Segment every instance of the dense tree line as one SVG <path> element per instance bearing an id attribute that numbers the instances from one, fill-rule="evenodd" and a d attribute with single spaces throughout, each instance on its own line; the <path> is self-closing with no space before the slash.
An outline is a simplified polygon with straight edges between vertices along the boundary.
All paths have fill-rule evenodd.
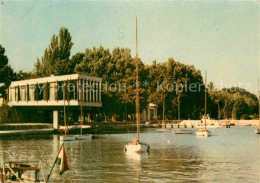
<path id="1" fill-rule="evenodd" d="M 135 93 L 136 61 L 139 65 L 140 89 L 140 103 L 141 111 L 145 109 L 150 102 L 159 105 L 158 114 L 161 119 L 165 108 L 165 117 L 169 119 L 178 119 L 178 102 L 180 102 L 181 119 L 199 119 L 204 112 L 204 94 L 205 88 L 201 72 L 193 66 L 183 64 L 171 58 L 162 63 L 158 63 L 154 60 L 152 65 L 145 65 L 141 59 L 137 60 L 132 57 L 130 49 L 117 47 L 112 50 L 107 49 L 101 46 L 86 50 L 71 56 L 71 49 L 73 45 L 72 38 L 67 28 L 61 28 L 58 35 L 53 35 L 49 47 L 45 49 L 42 57 L 37 59 L 32 72 L 25 72 L 21 71 L 14 73 L 8 64 L 8 60 L 4 53 L 4 48 L 0 47 L 0 75 L 4 73 L 8 79 L 3 79 L 8 86 L 10 79 L 17 80 L 55 75 L 59 75 L 79 73 L 103 78 L 103 89 L 102 98 L 103 106 L 100 113 L 111 117 L 112 114 L 117 114 L 119 120 L 131 120 L 128 116 L 134 116 L 135 110 Z M 234 88 L 219 90 L 214 89 L 213 83 L 208 84 L 208 110 L 210 115 L 214 118 L 231 118 L 235 119 L 248 118 L 257 113 L 257 104 L 258 100 L 256 96 L 243 89 L 238 88 Z M 109 88 L 117 92 L 112 92 L 107 89 Z"/>

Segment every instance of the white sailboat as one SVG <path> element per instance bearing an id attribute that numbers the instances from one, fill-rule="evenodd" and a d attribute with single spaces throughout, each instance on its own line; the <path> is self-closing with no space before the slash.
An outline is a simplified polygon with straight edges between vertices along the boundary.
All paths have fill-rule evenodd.
<path id="1" fill-rule="evenodd" d="M 59 137 L 60 139 L 60 141 L 72 141 L 76 140 L 76 136 L 72 135 L 67 135 L 68 125 L 67 127 L 66 118 L 66 113 L 65 100 L 66 96 L 65 92 L 66 93 L 65 89 L 65 85 L 64 84 L 63 92 L 64 106 L 64 122 L 65 128 L 64 132 L 65 130 L 65 135 L 63 135 Z"/>
<path id="2" fill-rule="evenodd" d="M 207 129 L 207 121 L 206 123 L 207 115 L 207 87 L 206 89 L 207 81 L 207 72 L 205 72 L 205 110 L 204 121 L 205 119 L 204 124 L 204 128 L 199 129 L 196 133 L 196 136 L 202 136 L 207 137 L 211 136 L 211 131 Z"/>
<path id="3" fill-rule="evenodd" d="M 83 114 L 82 107 L 82 103 L 81 106 L 81 121 L 80 119 L 81 124 L 80 131 L 80 135 L 77 135 L 76 138 L 78 140 L 88 140 L 92 139 L 92 134 L 88 134 L 84 135 L 82 133 L 83 120 L 83 117 L 82 112 Z"/>
<path id="4" fill-rule="evenodd" d="M 258 94 L 258 100 L 259 104 L 258 102 L 259 112 L 259 124 L 258 128 L 255 129 L 255 133 L 258 134 L 260 134 L 260 96 L 259 83 L 259 78 L 258 81 L 258 91 L 259 89 Z"/>
<path id="5" fill-rule="evenodd" d="M 124 150 L 128 152 L 137 152 L 139 153 L 148 152 L 150 148 L 148 144 L 142 143 L 141 144 L 139 136 L 140 130 L 140 114 L 139 97 L 139 65 L 138 50 L 137 33 L 137 16 L 136 19 L 136 59 L 135 57 L 136 61 L 136 109 L 137 127 L 137 137 L 134 137 L 133 141 L 125 145 Z"/>

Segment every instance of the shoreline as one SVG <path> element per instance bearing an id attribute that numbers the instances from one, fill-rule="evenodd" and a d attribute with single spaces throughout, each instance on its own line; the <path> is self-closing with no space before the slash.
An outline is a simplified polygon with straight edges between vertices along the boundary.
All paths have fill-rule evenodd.
<path id="1" fill-rule="evenodd" d="M 62 134 L 58 129 L 54 129 L 50 123 L 3 123 L 5 124 L 0 124 L 0 137 L 2 136 L 17 135 L 27 135 L 48 134 Z M 83 134 L 118 134 L 123 133 L 136 132 L 136 124 L 128 122 L 89 122 L 91 123 L 84 124 L 83 130 Z M 227 121 L 228 121 L 235 126 L 258 126 L 259 124 L 259 120 L 219 120 L 220 122 Z M 70 129 L 69 134 L 77 134 L 81 131 L 79 125 L 73 125 L 75 126 L 70 126 Z M 162 121 L 158 121 L 157 123 L 153 123 L 148 125 L 147 127 L 144 123 L 140 125 L 141 131 L 142 131 L 146 128 L 156 128 L 156 124 Z M 187 122 L 193 122 L 198 121 L 200 120 L 184 120 Z M 165 123 L 172 123 L 174 122 L 169 120 L 167 121 L 166 119 Z M 64 126 L 60 126 L 60 129 L 64 129 Z"/>

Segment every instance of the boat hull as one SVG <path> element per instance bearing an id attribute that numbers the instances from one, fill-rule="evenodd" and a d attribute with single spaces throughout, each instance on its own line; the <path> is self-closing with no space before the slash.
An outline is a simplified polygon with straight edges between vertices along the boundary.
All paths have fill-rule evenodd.
<path id="1" fill-rule="evenodd" d="M 60 136 L 59 139 L 60 137 L 60 141 L 75 141 L 76 140 L 76 136 Z"/>
<path id="2" fill-rule="evenodd" d="M 78 140 L 88 140 L 92 139 L 92 135 L 77 135 L 76 138 Z"/>
<path id="3" fill-rule="evenodd" d="M 166 128 L 162 128 L 160 129 L 156 129 L 156 132 L 172 132 L 172 129 L 167 128 L 169 129 Z"/>
<path id="4" fill-rule="evenodd" d="M 148 152 L 149 150 L 149 145 L 145 144 L 138 144 L 134 145 L 130 144 L 126 144 L 128 145 L 125 145 L 125 151 L 130 152 L 134 152 L 139 153 Z"/>
<path id="5" fill-rule="evenodd" d="M 179 130 L 181 129 L 173 131 L 175 134 L 193 134 L 193 131 L 191 130 Z"/>

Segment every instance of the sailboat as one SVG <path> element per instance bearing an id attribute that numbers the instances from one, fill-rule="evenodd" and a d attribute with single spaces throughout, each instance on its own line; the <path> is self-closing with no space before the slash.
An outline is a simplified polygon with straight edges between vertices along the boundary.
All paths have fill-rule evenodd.
<path id="1" fill-rule="evenodd" d="M 65 84 L 63 90 L 64 107 L 64 122 L 65 128 L 64 132 L 65 130 L 65 135 L 63 135 L 59 137 L 60 139 L 60 141 L 72 141 L 76 140 L 76 136 L 72 135 L 67 135 L 68 125 L 67 127 L 66 118 L 66 111 L 65 100 L 66 96 L 65 92 L 66 94 L 65 89 Z"/>
<path id="2" fill-rule="evenodd" d="M 205 72 L 205 107 L 204 122 L 204 126 L 205 124 L 204 128 L 200 129 L 196 132 L 196 136 L 202 136 L 207 137 L 211 136 L 211 131 L 207 129 L 207 121 L 206 123 L 207 115 L 207 87 L 206 89 L 207 81 L 207 72 Z"/>
<path id="3" fill-rule="evenodd" d="M 257 129 L 255 129 L 255 133 L 258 134 L 260 134 L 260 96 L 259 83 L 259 78 L 258 80 L 258 97 L 259 95 L 258 99 L 259 105 L 258 103 L 259 111 L 259 125 Z"/>
<path id="4" fill-rule="evenodd" d="M 80 135 L 77 135 L 76 138 L 78 140 L 85 140 L 92 139 L 92 134 L 87 135 L 83 135 L 82 132 L 83 121 L 83 117 L 82 112 L 83 114 L 82 107 L 82 103 L 81 106 L 81 121 L 80 119 L 81 123 L 80 130 Z"/>
<path id="5" fill-rule="evenodd" d="M 140 140 L 139 136 L 140 132 L 140 113 L 139 96 L 139 73 L 138 75 L 139 69 L 139 65 L 138 50 L 137 33 L 137 16 L 136 19 L 136 58 L 135 56 L 136 62 L 136 109 L 137 127 L 137 137 L 134 137 L 133 141 L 125 145 L 124 150 L 128 152 L 135 152 L 139 153 L 148 152 L 150 148 L 148 144 L 144 143 L 141 143 Z"/>

